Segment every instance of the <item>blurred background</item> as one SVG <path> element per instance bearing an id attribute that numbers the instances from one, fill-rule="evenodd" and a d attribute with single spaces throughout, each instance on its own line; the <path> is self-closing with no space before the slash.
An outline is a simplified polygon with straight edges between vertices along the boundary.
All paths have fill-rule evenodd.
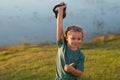
<path id="1" fill-rule="evenodd" d="M 19 44 L 23 42 L 36 43 L 34 44 L 45 43 L 55 43 L 56 39 L 55 37 L 56 35 L 56 20 L 52 11 L 53 7 L 58 3 L 62 1 L 60 0 L 0 0 L 0 46 L 11 45 Z M 62 0 L 67 4 L 67 15 L 64 21 L 63 25 L 65 30 L 67 26 L 72 25 L 76 25 L 74 24 L 80 25 L 83 27 L 85 34 L 84 42 L 89 42 L 93 39 L 92 38 L 102 34 L 119 34 L 120 32 L 120 0 L 64 0 L 66 1 Z"/>

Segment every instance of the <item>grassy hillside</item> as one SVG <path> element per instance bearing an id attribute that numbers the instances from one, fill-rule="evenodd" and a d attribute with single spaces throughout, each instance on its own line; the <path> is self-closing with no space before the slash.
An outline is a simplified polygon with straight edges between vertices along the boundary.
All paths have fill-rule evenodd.
<path id="1" fill-rule="evenodd" d="M 55 76 L 55 69 L 57 50 L 57 46 L 55 45 L 35 45 L 25 44 L 27 45 L 22 45 L 5 47 L 0 49 L 0 80 L 54 80 Z M 110 39 L 106 39 L 102 41 L 97 41 L 93 40 L 93 43 L 82 44 L 80 47 L 85 55 L 85 70 L 84 75 L 82 80 L 120 80 L 120 35 L 118 35 L 113 38 L 109 40 Z"/>

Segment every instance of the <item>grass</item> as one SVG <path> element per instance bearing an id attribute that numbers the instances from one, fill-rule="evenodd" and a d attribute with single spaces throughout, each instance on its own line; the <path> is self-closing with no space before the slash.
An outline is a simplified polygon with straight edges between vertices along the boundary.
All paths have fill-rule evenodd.
<path id="1" fill-rule="evenodd" d="M 57 51 L 57 46 L 55 45 L 32 45 L 28 44 L 30 45 L 22 45 L 12 46 L 0 48 L 0 80 L 54 80 L 55 78 L 55 70 Z M 118 36 L 114 38 L 115 39 L 99 42 L 96 43 L 96 42 L 84 44 L 83 43 L 80 47 L 85 55 L 85 67 L 84 76 L 83 74 L 82 80 L 120 80 L 120 40 L 120 36 Z"/>
<path id="2" fill-rule="evenodd" d="M 102 49 L 92 49 L 88 50 L 84 50 L 84 53 L 87 53 L 85 54 L 86 58 L 85 69 L 85 73 L 83 77 L 83 80 L 89 80 L 87 79 L 92 80 L 118 80 L 120 79 L 119 75 L 120 77 L 120 55 L 119 51 L 120 51 L 119 49 L 110 50 L 112 49 L 104 49 L 106 50 Z"/>

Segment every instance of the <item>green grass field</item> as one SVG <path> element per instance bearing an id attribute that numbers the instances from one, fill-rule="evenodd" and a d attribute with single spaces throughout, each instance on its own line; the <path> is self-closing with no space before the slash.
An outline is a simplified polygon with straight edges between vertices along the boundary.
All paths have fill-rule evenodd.
<path id="1" fill-rule="evenodd" d="M 28 44 L 26 45 L 22 45 L 12 46 L 0 48 L 0 80 L 54 80 L 55 78 L 55 70 L 57 51 L 57 45 L 32 45 Z M 82 80 L 120 80 L 120 35 L 110 40 L 102 41 L 103 42 L 92 43 L 82 44 L 80 47 L 83 52 L 85 55 L 85 69 L 84 74 L 82 78 Z"/>

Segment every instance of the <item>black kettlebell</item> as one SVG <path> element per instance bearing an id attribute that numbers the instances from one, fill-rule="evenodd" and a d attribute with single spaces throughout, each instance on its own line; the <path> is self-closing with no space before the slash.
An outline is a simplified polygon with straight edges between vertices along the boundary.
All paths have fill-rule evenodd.
<path id="1" fill-rule="evenodd" d="M 64 6 L 66 4 L 58 5 L 60 4 L 56 5 L 55 5 L 53 9 L 53 11 L 55 15 L 56 19 L 58 14 L 58 9 L 57 8 L 61 6 Z M 63 11 L 63 20 L 66 16 L 66 6 Z"/>

